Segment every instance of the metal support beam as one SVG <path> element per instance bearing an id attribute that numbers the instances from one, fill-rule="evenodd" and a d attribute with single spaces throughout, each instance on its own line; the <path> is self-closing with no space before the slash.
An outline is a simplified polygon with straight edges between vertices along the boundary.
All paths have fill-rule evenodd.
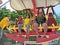
<path id="1" fill-rule="evenodd" d="M 9 1 L 10 0 L 7 1 L 3 4 L 0 6 L 0 8 L 7 4 Z"/>
<path id="2" fill-rule="evenodd" d="M 35 0 L 32 0 L 33 7 L 34 11 L 34 17 L 37 13 L 37 12 Z"/>

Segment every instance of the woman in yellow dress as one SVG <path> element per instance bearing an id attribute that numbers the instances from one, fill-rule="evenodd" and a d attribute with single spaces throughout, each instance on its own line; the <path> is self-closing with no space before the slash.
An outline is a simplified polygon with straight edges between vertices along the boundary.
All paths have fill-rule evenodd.
<path id="1" fill-rule="evenodd" d="M 24 24 L 26 28 L 26 38 L 28 38 L 29 31 L 30 27 L 30 15 L 26 15 L 26 17 L 24 21 Z"/>

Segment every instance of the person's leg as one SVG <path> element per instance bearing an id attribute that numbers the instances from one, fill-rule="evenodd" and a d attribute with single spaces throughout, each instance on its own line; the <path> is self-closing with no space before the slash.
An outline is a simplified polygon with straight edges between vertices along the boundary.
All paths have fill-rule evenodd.
<path id="1" fill-rule="evenodd" d="M 29 38 L 29 33 L 30 25 L 26 25 L 26 38 Z"/>
<path id="2" fill-rule="evenodd" d="M 2 28 L 0 26 L 0 38 L 2 38 Z"/>
<path id="3" fill-rule="evenodd" d="M 18 31 L 20 35 L 21 33 L 21 31 L 23 24 L 18 24 Z"/>
<path id="4" fill-rule="evenodd" d="M 37 38 L 40 37 L 41 37 L 39 33 L 39 32 L 38 28 L 35 28 L 35 32 L 37 33 Z"/>
<path id="5" fill-rule="evenodd" d="M 38 24 L 36 23 L 35 23 L 33 25 L 33 30 L 37 33 L 37 37 L 41 37 L 40 36 L 38 28 Z"/>
<path id="6" fill-rule="evenodd" d="M 41 24 L 43 25 L 44 33 L 44 37 L 46 37 L 46 32 L 47 34 L 48 27 L 46 23 Z"/>

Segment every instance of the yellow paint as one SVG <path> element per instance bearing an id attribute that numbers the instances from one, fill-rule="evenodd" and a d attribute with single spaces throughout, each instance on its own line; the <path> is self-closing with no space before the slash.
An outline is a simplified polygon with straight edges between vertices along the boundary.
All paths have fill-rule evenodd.
<path id="1" fill-rule="evenodd" d="M 7 29 L 10 31 L 12 31 L 13 28 L 14 30 L 19 28 L 15 26 L 16 25 L 12 26 L 10 25 Z"/>
<path id="2" fill-rule="evenodd" d="M 48 21 L 48 15 L 45 16 Z"/>
<path id="3" fill-rule="evenodd" d="M 60 24 L 58 27 L 58 30 L 60 30 Z"/>
<path id="4" fill-rule="evenodd" d="M 54 26 L 56 25 L 52 24 L 53 27 L 56 27 Z"/>

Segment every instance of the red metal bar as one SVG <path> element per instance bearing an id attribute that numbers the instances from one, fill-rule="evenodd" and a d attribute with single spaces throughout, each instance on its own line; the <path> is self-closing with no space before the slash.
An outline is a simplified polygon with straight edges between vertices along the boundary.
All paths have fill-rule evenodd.
<path id="1" fill-rule="evenodd" d="M 47 7 L 47 0 L 45 0 L 45 7 Z"/>
<path id="2" fill-rule="evenodd" d="M 37 12 L 35 0 L 32 0 L 33 7 L 34 11 L 34 17 L 37 13 Z"/>

